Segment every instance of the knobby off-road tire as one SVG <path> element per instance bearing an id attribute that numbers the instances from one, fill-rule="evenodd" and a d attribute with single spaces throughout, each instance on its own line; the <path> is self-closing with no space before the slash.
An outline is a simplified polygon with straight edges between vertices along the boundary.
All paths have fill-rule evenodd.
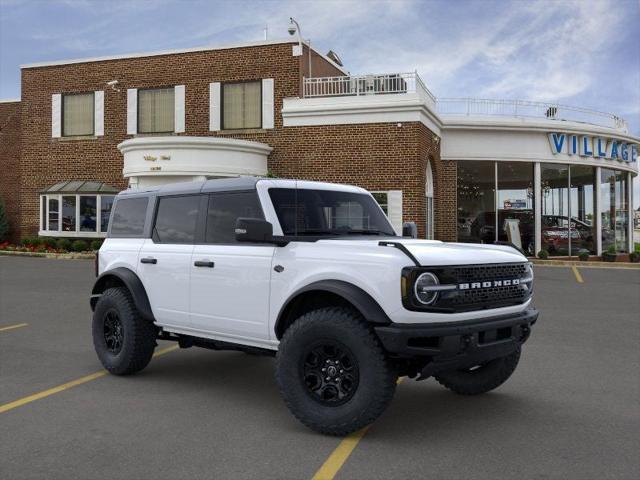
<path id="1" fill-rule="evenodd" d="M 116 375 L 128 375 L 139 371 L 146 367 L 152 357 L 156 342 L 156 329 L 154 325 L 141 317 L 135 306 L 128 290 L 124 288 L 110 288 L 105 291 L 99 299 L 95 307 L 92 324 L 93 341 L 96 352 L 105 369 Z"/>
<path id="2" fill-rule="evenodd" d="M 476 395 L 488 392 L 496 388 L 502 384 L 510 377 L 517 367 L 521 353 L 520 347 L 514 352 L 507 356 L 492 360 L 482 365 L 472 369 L 456 370 L 444 372 L 438 374 L 434 376 L 439 383 L 453 392 L 463 395 Z"/>
<path id="3" fill-rule="evenodd" d="M 396 388 L 397 374 L 387 360 L 383 350 L 371 330 L 357 313 L 345 308 L 322 308 L 308 313 L 298 318 L 287 330 L 282 338 L 276 360 L 276 382 L 288 408 L 303 424 L 316 431 L 324 434 L 343 436 L 367 426 L 379 417 L 390 403 Z"/>

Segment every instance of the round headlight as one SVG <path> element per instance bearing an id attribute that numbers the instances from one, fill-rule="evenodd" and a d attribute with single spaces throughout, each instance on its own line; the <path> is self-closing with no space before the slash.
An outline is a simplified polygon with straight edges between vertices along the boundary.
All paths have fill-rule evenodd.
<path id="1" fill-rule="evenodd" d="M 423 305 L 431 305 L 437 298 L 438 294 L 437 290 L 429 288 L 439 285 L 439 280 L 433 273 L 427 272 L 420 275 L 415 282 L 414 287 L 415 298 Z"/>

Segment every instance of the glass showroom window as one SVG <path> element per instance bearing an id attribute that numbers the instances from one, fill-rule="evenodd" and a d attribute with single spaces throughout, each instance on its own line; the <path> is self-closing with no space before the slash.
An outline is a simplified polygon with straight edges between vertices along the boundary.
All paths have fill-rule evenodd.
<path id="1" fill-rule="evenodd" d="M 66 137 L 71 136 L 90 136 L 94 134 L 94 92 L 88 93 L 64 94 L 62 104 L 62 135 Z"/>
<path id="2" fill-rule="evenodd" d="M 627 174 L 624 172 L 601 168 L 600 190 L 602 235 L 602 248 L 604 253 L 612 246 L 618 252 L 628 252 L 628 230 L 629 216 L 627 198 L 628 200 L 628 189 Z"/>
<path id="3" fill-rule="evenodd" d="M 110 212 L 113 203 L 114 195 L 63 194 L 49 195 L 41 195 L 41 234 L 64 237 L 102 237 L 106 234 Z M 97 211 L 101 211 L 101 220 L 98 221 Z"/>
<path id="4" fill-rule="evenodd" d="M 498 210 L 498 240 L 520 245 L 522 249 L 530 255 L 535 253 L 534 195 L 533 180 L 533 164 L 528 162 L 497 162 L 498 194 L 497 206 Z M 512 228 L 507 228 L 508 224 L 512 224 Z"/>
<path id="5" fill-rule="evenodd" d="M 594 216 L 594 200 L 595 168 L 590 166 L 570 165 L 570 192 L 569 205 L 571 221 L 570 225 L 571 231 L 571 255 L 576 255 L 582 251 L 586 251 L 592 254 L 596 254 L 596 245 L 595 240 L 596 236 Z"/>
<path id="6" fill-rule="evenodd" d="M 542 249 L 546 250 L 552 255 L 569 255 L 569 225 L 568 221 L 569 211 L 569 195 L 568 191 L 569 179 L 569 165 L 543 164 L 541 166 L 541 193 L 542 197 L 541 230 Z"/>
<path id="7" fill-rule="evenodd" d="M 457 208 L 458 241 L 462 242 L 485 243 L 493 243 L 496 239 L 495 192 L 496 170 L 495 163 L 488 161 L 459 161 L 458 165 Z"/>
<path id="8" fill-rule="evenodd" d="M 138 133 L 167 133 L 174 132 L 175 110 L 175 90 L 172 86 L 171 88 L 151 89 L 142 89 L 138 91 Z"/>
<path id="9" fill-rule="evenodd" d="M 228 83 L 223 85 L 222 124 L 222 129 L 257 129 L 262 127 L 262 103 L 261 82 Z"/>

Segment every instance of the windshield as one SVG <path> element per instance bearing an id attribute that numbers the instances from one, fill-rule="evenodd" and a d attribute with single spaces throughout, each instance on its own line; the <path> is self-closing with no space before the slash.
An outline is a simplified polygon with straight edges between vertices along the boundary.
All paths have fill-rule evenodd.
<path id="1" fill-rule="evenodd" d="M 365 235 L 374 235 L 395 236 L 393 229 L 381 209 L 370 195 L 357 193 L 328 190 L 294 189 L 288 188 L 271 188 L 269 194 L 284 234 L 296 236 L 305 235 L 323 236 L 352 235 L 356 234 Z"/>

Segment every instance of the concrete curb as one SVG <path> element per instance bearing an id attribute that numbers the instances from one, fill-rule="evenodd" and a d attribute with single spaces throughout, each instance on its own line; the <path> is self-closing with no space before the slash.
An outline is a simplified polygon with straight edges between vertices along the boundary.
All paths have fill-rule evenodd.
<path id="1" fill-rule="evenodd" d="M 590 268 L 628 269 L 640 269 L 640 263 L 630 263 L 626 262 L 622 263 L 612 262 L 574 261 L 562 260 L 550 260 L 533 259 L 529 260 L 535 265 L 540 266 L 568 267 L 572 266 Z"/>
<path id="2" fill-rule="evenodd" d="M 35 257 L 64 260 L 91 259 L 95 259 L 95 254 L 86 252 L 68 253 L 52 253 L 30 252 L 22 252 L 14 251 L 0 250 L 0 256 L 4 255 L 7 256 Z"/>

